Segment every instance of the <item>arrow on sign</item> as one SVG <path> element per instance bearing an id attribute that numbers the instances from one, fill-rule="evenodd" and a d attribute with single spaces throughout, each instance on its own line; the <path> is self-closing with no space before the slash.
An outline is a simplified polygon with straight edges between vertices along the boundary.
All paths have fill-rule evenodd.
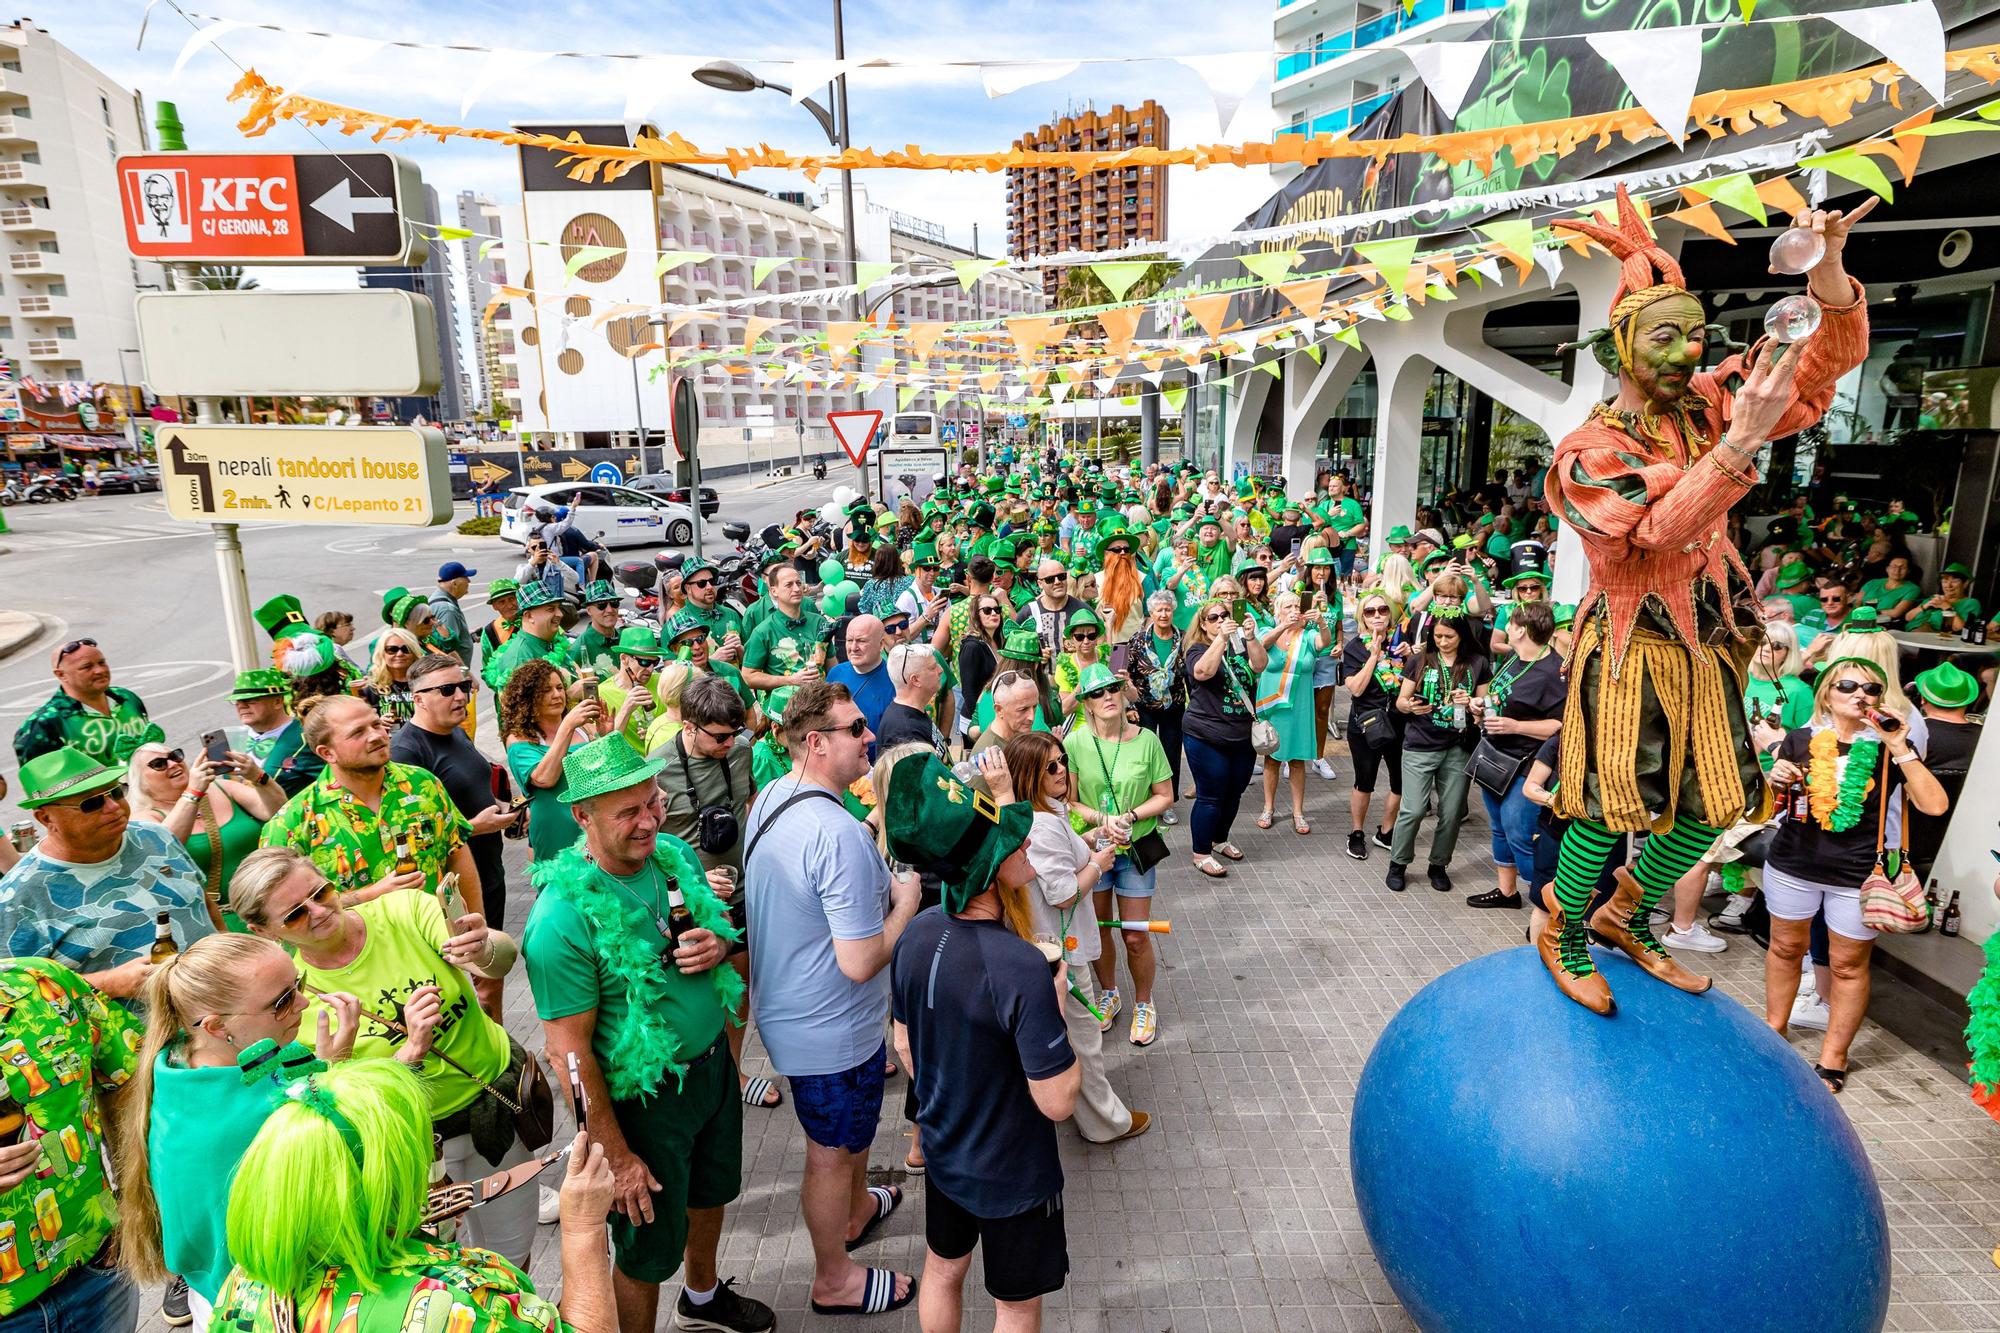
<path id="1" fill-rule="evenodd" d="M 200 509 L 211 512 L 214 508 L 211 466 L 206 458 L 190 452 L 178 433 L 170 433 L 162 446 L 171 461 L 171 471 L 177 480 L 185 477 L 195 482 L 198 492 Z"/>
<path id="2" fill-rule="evenodd" d="M 390 198 L 375 196 L 354 197 L 349 178 L 343 175 L 324 193 L 309 203 L 311 207 L 349 232 L 355 232 L 355 218 L 357 214 L 394 214 L 394 201 Z"/>
<path id="3" fill-rule="evenodd" d="M 468 476 L 476 483 L 484 483 L 497 482 L 509 479 L 513 475 L 509 470 L 489 462 L 482 461 L 468 467 Z"/>
<path id="4" fill-rule="evenodd" d="M 880 424 L 883 414 L 881 410 L 828 411 L 826 419 L 850 461 L 857 468 L 864 466 L 868 448 Z"/>
<path id="5" fill-rule="evenodd" d="M 570 460 L 563 463 L 561 467 L 562 476 L 569 480 L 579 480 L 591 475 L 591 470 L 589 466 L 579 461 Z"/>

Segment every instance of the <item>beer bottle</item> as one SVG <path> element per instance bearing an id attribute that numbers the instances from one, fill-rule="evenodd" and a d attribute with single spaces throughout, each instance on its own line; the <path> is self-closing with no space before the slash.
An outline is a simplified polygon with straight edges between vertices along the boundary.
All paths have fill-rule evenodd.
<path id="1" fill-rule="evenodd" d="M 1959 904 L 1959 890 L 1953 890 L 1938 929 L 1941 936 L 1957 937 L 1960 933 L 1961 915 Z"/>
<path id="2" fill-rule="evenodd" d="M 1934 926 L 1941 924 L 1940 904 L 1937 892 L 1937 879 L 1932 877 L 1927 887 L 1925 897 L 1926 916 L 1921 931 L 1928 931 Z"/>
<path id="3" fill-rule="evenodd" d="M 27 1118 L 25 1110 L 12 1093 L 11 1086 L 0 1080 L 0 1146 L 12 1146 L 19 1143 L 26 1128 Z"/>
<path id="4" fill-rule="evenodd" d="M 669 878 L 667 882 L 668 918 L 670 949 L 679 947 L 685 935 L 697 926 L 687 905 L 677 878 Z"/>
<path id="5" fill-rule="evenodd" d="M 408 831 L 398 831 L 395 837 L 395 874 L 406 874 L 416 871 L 418 867 L 415 860 Z"/>
<path id="6" fill-rule="evenodd" d="M 150 950 L 149 961 L 157 966 L 178 953 L 178 947 L 173 936 L 169 911 L 159 911 L 155 917 L 155 937 Z"/>

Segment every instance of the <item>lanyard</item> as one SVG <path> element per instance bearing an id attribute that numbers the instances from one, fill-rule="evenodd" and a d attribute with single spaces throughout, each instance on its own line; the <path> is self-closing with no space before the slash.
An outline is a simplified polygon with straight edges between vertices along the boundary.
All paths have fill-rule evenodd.
<path id="1" fill-rule="evenodd" d="M 1500 708 L 1504 709 L 1512 687 L 1541 657 L 1524 661 L 1517 654 L 1512 664 L 1517 668 L 1510 673 L 1504 670 L 1496 674 L 1489 686 L 1489 698 Z"/>
<path id="2" fill-rule="evenodd" d="M 598 866 L 598 871 L 639 907 L 653 918 L 659 933 L 663 939 L 671 938 L 671 926 L 666 917 L 662 915 L 657 905 L 659 890 L 659 870 L 649 857 L 647 864 L 655 898 L 655 905 L 649 905 L 618 877 Z"/>

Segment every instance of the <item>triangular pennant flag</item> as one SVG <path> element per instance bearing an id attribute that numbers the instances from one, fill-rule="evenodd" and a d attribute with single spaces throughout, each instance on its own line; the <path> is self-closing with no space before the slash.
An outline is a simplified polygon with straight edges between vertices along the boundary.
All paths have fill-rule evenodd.
<path id="1" fill-rule="evenodd" d="M 1208 88 L 1215 105 L 1220 135 L 1226 137 L 1243 101 L 1270 70 L 1270 56 L 1266 50 L 1213 55 L 1177 57 L 1178 62 L 1196 73 Z"/>
<path id="2" fill-rule="evenodd" d="M 1705 29 L 1698 26 L 1674 26 L 1592 33 L 1587 35 L 1589 45 L 1624 81 L 1635 99 L 1678 147 L 1685 143 L 1689 110 L 1701 72 L 1701 53 Z"/>
<path id="3" fill-rule="evenodd" d="M 1047 386 L 1050 397 L 1054 404 L 1059 405 L 1063 403 L 1070 394 L 1072 387 L 1068 382 L 1055 382 Z"/>
<path id="4" fill-rule="evenodd" d="M 1171 412 L 1178 415 L 1183 411 L 1188 390 L 1184 382 L 1161 388 L 1161 397 Z"/>
<path id="5" fill-rule="evenodd" d="M 814 60 L 794 60 L 790 62 L 790 100 L 796 104 L 824 89 L 836 79 L 845 75 L 850 69 L 865 62 L 846 59 L 818 59 Z"/>
<path id="6" fill-rule="evenodd" d="M 1307 345 L 1303 350 L 1316 364 L 1323 364 L 1323 348 L 1317 344 Z"/>
<path id="7" fill-rule="evenodd" d="M 830 362 L 836 365 L 850 353 L 856 341 L 867 327 L 863 321 L 829 321 L 826 326 L 827 345 Z"/>
<path id="8" fill-rule="evenodd" d="M 949 326 L 943 322 L 925 322 L 912 324 L 905 330 L 905 340 L 913 354 L 919 358 L 927 358 L 936 342 L 941 338 Z"/>
<path id="9" fill-rule="evenodd" d="M 493 248 L 501 243 L 500 238 L 489 238 L 482 241 L 478 250 L 478 258 L 482 261 L 486 259 Z"/>
<path id="10" fill-rule="evenodd" d="M 1206 295 L 1185 297 L 1181 301 L 1186 311 L 1211 338 L 1218 336 L 1227 313 L 1231 293 L 1225 291 Z"/>
<path id="11" fill-rule="evenodd" d="M 573 280 L 578 270 L 582 267 L 606 258 L 623 253 L 622 247 L 595 245 L 578 246 L 565 260 L 564 268 L 566 278 Z"/>
<path id="12" fill-rule="evenodd" d="M 1123 300 L 1130 289 L 1153 265 L 1154 261 L 1141 260 L 1098 263 L 1090 266 L 1090 272 L 1103 283 L 1113 300 Z"/>
<path id="13" fill-rule="evenodd" d="M 1033 85 L 1062 78 L 1078 69 L 1080 62 L 1073 61 L 1011 61 L 980 65 L 983 86 L 989 99 L 1001 97 Z"/>
<path id="14" fill-rule="evenodd" d="M 1820 168 L 1870 190 L 1889 202 L 1893 202 L 1894 188 L 1881 167 L 1875 160 L 1852 149 L 1805 159 L 1797 164 L 1802 169 Z"/>
<path id="15" fill-rule="evenodd" d="M 1159 388 L 1164 378 L 1164 371 L 1152 371 L 1142 374 L 1141 378 L 1155 388 Z"/>
<path id="16" fill-rule="evenodd" d="M 1755 219 L 1761 227 L 1768 221 L 1765 203 L 1759 195 L 1755 184 L 1747 173 L 1740 173 L 1718 179 L 1692 183 L 1688 188 L 1698 194 L 1714 200 Z"/>
<path id="17" fill-rule="evenodd" d="M 1945 33 L 1935 0 L 1914 0 L 1914 2 L 1848 10 L 1826 10 L 1817 14 L 1870 45 L 1899 67 L 1941 106 L 1946 100 Z"/>
<path id="18" fill-rule="evenodd" d="M 713 258 L 712 254 L 705 252 L 670 251 L 662 253 L 655 265 L 654 276 L 659 277 L 677 268 L 689 263 L 705 262 Z"/>
<path id="19" fill-rule="evenodd" d="M 1301 279 L 1277 286 L 1278 292 L 1308 320 L 1316 318 L 1323 305 L 1331 279 L 1327 277 Z"/>
<path id="20" fill-rule="evenodd" d="M 762 334 L 771 328 L 787 322 L 779 317 L 747 316 L 745 320 L 745 336 L 743 346 L 746 355 L 754 354 L 758 341 Z"/>
<path id="21" fill-rule="evenodd" d="M 1093 383 L 1099 397 L 1110 397 L 1116 383 L 1115 378 L 1107 378 L 1094 379 Z"/>
<path id="22" fill-rule="evenodd" d="M 1362 349 L 1362 341 L 1356 328 L 1352 326 L 1348 326 L 1336 331 L 1333 336 L 1337 340 L 1357 350 Z"/>
<path id="23" fill-rule="evenodd" d="M 648 117 L 666 88 L 684 86 L 683 82 L 700 61 L 695 57 L 655 56 L 614 62 L 622 67 L 622 83 L 626 97 L 621 119 L 626 122 L 642 121 Z"/>
<path id="24" fill-rule="evenodd" d="M 441 241 L 467 240 L 472 238 L 475 234 L 470 228 L 440 225 L 435 230 L 436 238 Z"/>
<path id="25" fill-rule="evenodd" d="M 1352 248 L 1376 268 L 1383 282 L 1392 294 L 1402 292 L 1418 242 L 1416 236 L 1392 238 L 1358 244 Z"/>
<path id="26" fill-rule="evenodd" d="M 1810 206 L 1805 198 L 1789 180 L 1782 176 L 1775 176 L 1767 179 L 1756 187 L 1758 195 L 1769 207 L 1778 211 L 1784 218 L 1789 219 L 1810 210 Z"/>
<path id="27" fill-rule="evenodd" d="M 1127 353 L 1146 308 L 1142 305 L 1134 305 L 1099 312 L 1096 318 L 1105 331 L 1108 348 L 1121 356 Z"/>
<path id="28" fill-rule="evenodd" d="M 864 292 L 896 271 L 901 265 L 892 261 L 860 261 L 855 264 L 855 285 Z"/>
<path id="29" fill-rule="evenodd" d="M 1282 360 L 1275 358 L 1258 363 L 1256 368 L 1267 373 L 1275 380 L 1282 380 Z"/>
<path id="30" fill-rule="evenodd" d="M 1531 269 L 1534 259 L 1534 223 L 1526 219 L 1505 219 L 1477 226 L 1473 229 L 1500 247 L 1518 267 L 1524 280 Z"/>
<path id="31" fill-rule="evenodd" d="M 184 68 L 196 54 L 230 33 L 245 26 L 242 21 L 230 19 L 220 19 L 193 33 L 182 46 L 169 77 L 170 82 L 176 81 Z"/>
<path id="32" fill-rule="evenodd" d="M 1747 24 L 1751 22 L 1758 0 L 1738 0 L 1738 5 L 1742 21 Z"/>
<path id="33" fill-rule="evenodd" d="M 1927 140 L 1920 133 L 1935 117 L 1935 108 L 1921 113 L 1903 126 L 1899 126 L 1893 137 L 1887 141 L 1864 142 L 1856 145 L 1858 151 L 1887 159 L 1895 164 L 1906 186 L 1912 183 Z"/>
<path id="34" fill-rule="evenodd" d="M 1031 356 L 1042 346 L 1056 340 L 1059 336 L 1056 332 L 1057 320 L 1051 317 L 1037 316 L 1023 316 L 1004 320 L 1009 335 L 1014 341 L 1018 353 L 1024 360 Z"/>
<path id="35" fill-rule="evenodd" d="M 1537 250 L 1535 257 L 1537 264 L 1546 274 L 1552 288 L 1559 280 L 1566 261 L 1560 247 Z"/>
<path id="36" fill-rule="evenodd" d="M 1297 251 L 1283 251 L 1274 253 L 1262 253 L 1238 256 L 1239 262 L 1252 273 L 1262 279 L 1266 285 L 1275 285 L 1287 278 L 1299 262 L 1300 256 Z"/>
<path id="37" fill-rule="evenodd" d="M 1716 212 L 1713 203 L 1703 201 L 1690 204 L 1664 216 L 1730 245 L 1738 244 Z"/>
<path id="38" fill-rule="evenodd" d="M 495 85 L 508 82 L 535 65 L 551 58 L 553 52 L 497 49 L 485 52 L 485 59 L 476 75 L 465 85 L 459 112 L 460 120 L 465 119 L 481 96 Z"/>
<path id="39" fill-rule="evenodd" d="M 1410 322 L 1414 317 L 1405 303 L 1392 303 L 1384 308 L 1384 316 L 1389 320 L 1403 322 Z"/>
<path id="40" fill-rule="evenodd" d="M 322 40 L 314 40 L 311 47 L 311 57 L 286 89 L 289 94 L 304 96 L 308 88 L 339 80 L 358 65 L 371 59 L 387 45 L 386 39 L 350 36 L 337 36 Z"/>
<path id="41" fill-rule="evenodd" d="M 1490 256 L 1470 265 L 1470 271 L 1477 276 L 1481 276 L 1497 284 L 1501 281 L 1501 273 L 1498 260 Z M 1532 272 L 1531 257 L 1529 262 L 1523 262 L 1521 276 L 1523 282 Z"/>
<path id="42" fill-rule="evenodd" d="M 953 261 L 952 266 L 956 273 L 962 290 L 969 290 L 986 273 L 999 265 L 1000 260 L 980 259 Z"/>
<path id="43" fill-rule="evenodd" d="M 1447 118 L 1455 119 L 1474 79 L 1483 65 L 1490 43 L 1485 41 L 1457 42 L 1419 42 L 1410 43 L 1399 48 L 1410 59 L 1425 87 Z"/>
<path id="44" fill-rule="evenodd" d="M 755 259 L 752 270 L 752 286 L 761 286 L 765 279 L 774 271 L 795 261 L 792 257 L 769 256 Z"/>

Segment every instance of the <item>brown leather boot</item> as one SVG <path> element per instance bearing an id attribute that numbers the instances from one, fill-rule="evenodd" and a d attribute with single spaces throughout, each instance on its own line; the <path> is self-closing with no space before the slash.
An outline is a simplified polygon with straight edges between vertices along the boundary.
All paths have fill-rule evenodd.
<path id="1" fill-rule="evenodd" d="M 1685 992 L 1700 994 L 1712 988 L 1713 978 L 1690 972 L 1680 964 L 1653 938 L 1648 924 L 1640 921 L 1635 934 L 1633 920 L 1644 889 L 1625 866 L 1614 869 L 1617 888 L 1614 896 L 1591 917 L 1589 927 L 1614 944 L 1654 977 Z"/>
<path id="2" fill-rule="evenodd" d="M 1609 1015 L 1615 1007 L 1614 997 L 1603 975 L 1595 971 L 1581 975 L 1572 972 L 1562 963 L 1562 938 L 1567 921 L 1559 903 L 1552 902 L 1544 928 L 1536 941 L 1538 953 L 1562 993 L 1574 1001 L 1600 1015 Z M 1587 941 L 1578 946 L 1587 951 Z"/>

